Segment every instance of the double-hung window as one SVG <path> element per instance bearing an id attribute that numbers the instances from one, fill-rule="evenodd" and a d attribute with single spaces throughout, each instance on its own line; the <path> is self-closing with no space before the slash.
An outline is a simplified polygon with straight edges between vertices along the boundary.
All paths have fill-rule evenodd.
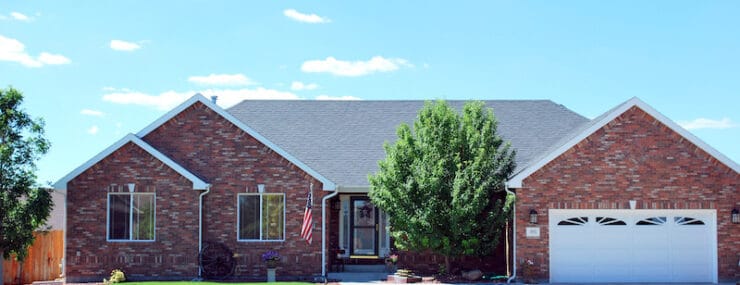
<path id="1" fill-rule="evenodd" d="M 108 215 L 107 236 L 109 241 L 155 241 L 155 193 L 108 193 Z"/>
<path id="2" fill-rule="evenodd" d="M 237 235 L 239 241 L 283 241 L 285 237 L 285 196 L 283 193 L 244 193 L 238 195 L 237 208 L 238 208 L 237 227 Z"/>

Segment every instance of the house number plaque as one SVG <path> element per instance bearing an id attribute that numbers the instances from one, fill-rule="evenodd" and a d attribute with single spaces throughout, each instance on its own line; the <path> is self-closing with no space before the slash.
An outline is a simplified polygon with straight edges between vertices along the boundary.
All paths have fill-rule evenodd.
<path id="1" fill-rule="evenodd" d="M 540 228 L 538 227 L 526 227 L 525 236 L 528 238 L 539 238 L 540 236 Z"/>

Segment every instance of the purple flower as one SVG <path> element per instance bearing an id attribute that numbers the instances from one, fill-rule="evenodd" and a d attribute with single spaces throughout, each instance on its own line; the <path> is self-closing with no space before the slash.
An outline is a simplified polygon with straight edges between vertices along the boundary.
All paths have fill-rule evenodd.
<path id="1" fill-rule="evenodd" d="M 262 255 L 262 259 L 264 262 L 273 261 L 277 261 L 281 258 L 280 257 L 277 251 L 271 250 L 269 251 L 268 251 L 263 254 Z"/>

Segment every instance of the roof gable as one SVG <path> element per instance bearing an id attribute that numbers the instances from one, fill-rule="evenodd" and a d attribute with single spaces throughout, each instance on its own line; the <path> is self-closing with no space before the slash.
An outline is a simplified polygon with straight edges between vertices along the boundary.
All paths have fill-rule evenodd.
<path id="1" fill-rule="evenodd" d="M 110 146 L 59 180 L 54 184 L 54 188 L 57 189 L 66 191 L 68 182 L 75 178 L 83 172 L 125 145 L 130 142 L 136 145 L 147 152 L 151 155 L 164 163 L 169 167 L 193 183 L 193 189 L 198 190 L 204 190 L 210 186 L 210 185 L 199 178 L 195 175 L 172 160 L 133 134 L 129 134 Z"/>
<path id="2" fill-rule="evenodd" d="M 588 124 L 579 129 L 570 137 L 553 146 L 552 150 L 546 153 L 508 180 L 508 187 L 515 188 L 521 188 L 523 180 L 576 145 L 580 142 L 606 125 L 633 107 L 637 107 L 651 116 L 710 155 L 736 172 L 740 172 L 740 166 L 735 162 L 707 144 L 697 137 L 644 102 L 634 97 L 594 119 Z"/>
<path id="3" fill-rule="evenodd" d="M 336 190 L 336 184 L 322 175 L 288 152 L 281 147 L 269 140 L 264 136 L 241 121 L 237 119 L 232 115 L 211 101 L 207 99 L 202 95 L 198 93 L 165 114 L 137 133 L 138 137 L 144 137 L 195 103 L 199 102 L 206 106 L 222 117 L 242 130 L 270 149 L 313 177 L 320 181 L 323 185 L 323 190 Z"/>

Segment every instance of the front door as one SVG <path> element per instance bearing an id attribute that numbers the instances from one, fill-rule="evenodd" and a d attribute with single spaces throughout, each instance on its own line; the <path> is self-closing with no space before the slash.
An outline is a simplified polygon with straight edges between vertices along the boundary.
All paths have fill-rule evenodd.
<path id="1" fill-rule="evenodd" d="M 350 255 L 355 256 L 378 256 L 378 211 L 368 198 L 364 197 L 353 197 L 351 200 L 350 223 Z"/>

